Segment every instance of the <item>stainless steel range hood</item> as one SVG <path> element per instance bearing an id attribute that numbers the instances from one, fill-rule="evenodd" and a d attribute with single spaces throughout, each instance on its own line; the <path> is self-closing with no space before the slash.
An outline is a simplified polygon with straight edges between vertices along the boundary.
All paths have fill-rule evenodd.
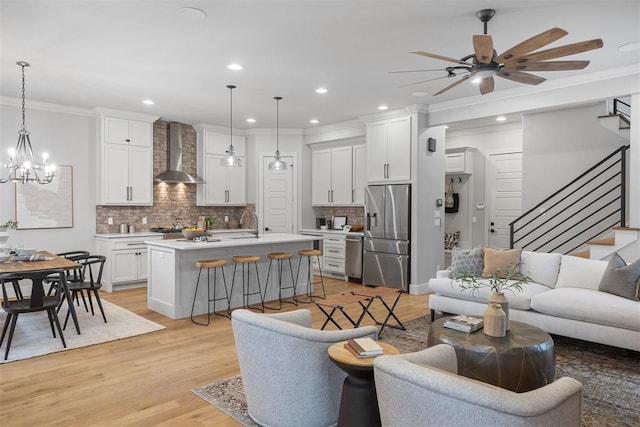
<path id="1" fill-rule="evenodd" d="M 180 123 L 172 122 L 168 124 L 167 139 L 167 170 L 153 178 L 155 182 L 198 184 L 205 183 L 202 179 L 193 176 L 187 173 L 182 170 L 182 126 Z"/>

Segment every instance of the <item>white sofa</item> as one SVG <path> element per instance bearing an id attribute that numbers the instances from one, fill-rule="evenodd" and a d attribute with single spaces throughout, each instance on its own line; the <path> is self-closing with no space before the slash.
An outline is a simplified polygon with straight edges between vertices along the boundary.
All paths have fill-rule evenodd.
<path id="1" fill-rule="evenodd" d="M 550 333 L 632 350 L 640 351 L 640 302 L 597 290 L 609 262 L 553 253 L 521 252 L 520 271 L 532 280 L 522 286 L 522 292 L 504 291 L 510 306 L 510 319 L 534 325 Z M 491 291 L 485 288 L 474 293 L 459 286 L 459 281 L 450 278 L 451 270 L 441 270 L 428 284 L 429 290 L 436 293 L 428 295 L 432 321 L 436 312 L 482 316 L 487 306 L 487 299 Z"/>

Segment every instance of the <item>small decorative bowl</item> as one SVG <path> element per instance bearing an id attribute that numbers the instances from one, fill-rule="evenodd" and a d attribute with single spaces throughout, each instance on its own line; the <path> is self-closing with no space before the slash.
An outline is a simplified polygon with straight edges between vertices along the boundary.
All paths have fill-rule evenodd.
<path id="1" fill-rule="evenodd" d="M 11 256 L 9 253 L 0 252 L 0 263 L 8 261 Z"/>
<path id="2" fill-rule="evenodd" d="M 35 254 L 36 250 L 37 249 L 26 248 L 22 248 L 24 249 L 16 249 L 16 255 L 20 256 L 18 257 L 22 257 L 29 256 Z"/>
<path id="3" fill-rule="evenodd" d="M 182 233 L 184 237 L 185 238 L 191 240 L 198 237 L 205 235 L 205 230 L 184 230 L 183 228 Z"/>

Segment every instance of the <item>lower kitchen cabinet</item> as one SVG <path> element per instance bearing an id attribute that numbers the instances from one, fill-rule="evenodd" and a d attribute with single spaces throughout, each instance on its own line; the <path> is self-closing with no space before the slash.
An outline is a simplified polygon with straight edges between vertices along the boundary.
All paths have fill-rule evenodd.
<path id="1" fill-rule="evenodd" d="M 145 286 L 148 272 L 147 246 L 143 241 L 150 240 L 163 240 L 163 235 L 156 233 L 136 233 L 134 234 L 106 234 L 96 235 L 96 252 L 107 257 L 102 278 L 103 290 L 110 292 L 117 290 Z"/>

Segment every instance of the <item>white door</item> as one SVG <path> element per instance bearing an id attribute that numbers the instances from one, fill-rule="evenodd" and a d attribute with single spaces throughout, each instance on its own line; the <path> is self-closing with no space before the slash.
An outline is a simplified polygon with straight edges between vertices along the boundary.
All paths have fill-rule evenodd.
<path id="1" fill-rule="evenodd" d="M 522 152 L 515 153 L 490 154 L 486 181 L 489 191 L 489 246 L 495 248 L 509 248 L 509 224 L 521 214 L 522 166 Z"/>
<path id="2" fill-rule="evenodd" d="M 269 170 L 268 166 L 269 162 L 273 161 L 273 156 L 265 156 L 263 159 L 263 182 L 262 201 L 263 213 L 261 221 L 264 231 L 288 233 L 298 233 L 294 229 L 294 177 L 293 157 L 287 156 L 281 156 L 282 160 L 286 162 L 289 167 L 285 170 Z"/>

